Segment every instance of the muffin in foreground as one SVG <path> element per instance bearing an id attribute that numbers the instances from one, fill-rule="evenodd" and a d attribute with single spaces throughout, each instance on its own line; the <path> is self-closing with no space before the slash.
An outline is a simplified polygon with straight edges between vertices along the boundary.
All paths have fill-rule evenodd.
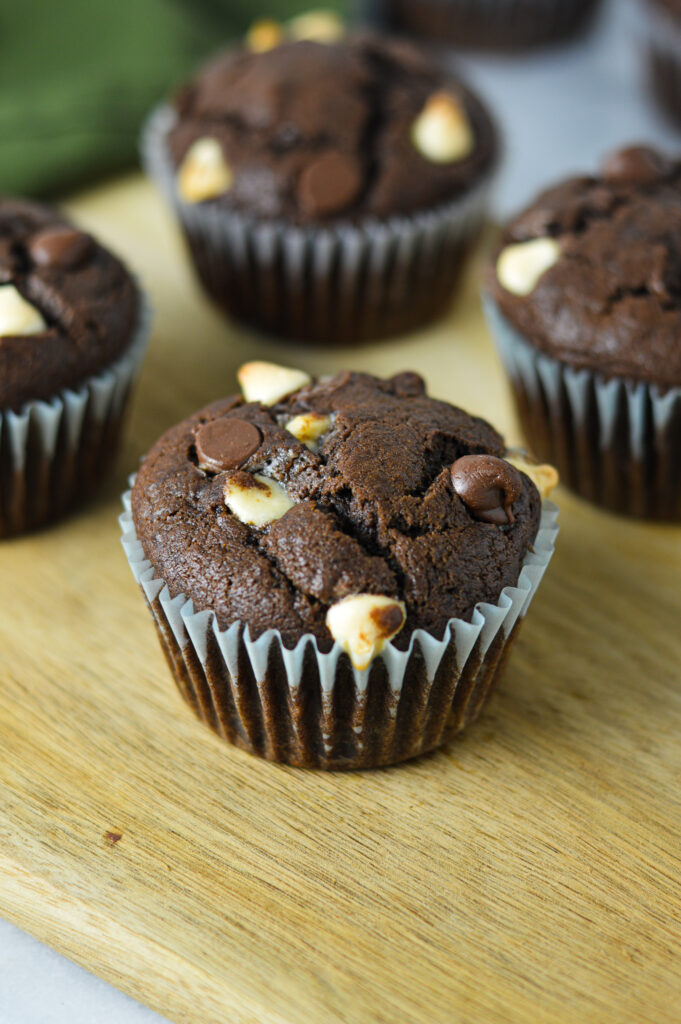
<path id="1" fill-rule="evenodd" d="M 645 23 L 648 35 L 646 41 L 649 76 L 653 94 L 661 109 L 677 126 L 681 126 L 681 0 L 645 0 L 642 6 L 645 10 Z"/>
<path id="2" fill-rule="evenodd" d="M 575 35 L 585 28 L 598 6 L 599 0 L 383 0 L 383 11 L 391 27 L 436 41 L 449 43 L 455 46 L 506 51 L 524 50 L 565 40 Z"/>
<path id="3" fill-rule="evenodd" d="M 353 372 L 314 381 L 301 371 L 254 362 L 239 371 L 243 395 L 216 402 L 167 432 L 144 459 L 122 518 L 123 542 L 134 573 L 148 600 L 166 656 L 182 694 L 207 724 L 235 745 L 267 758 L 300 766 L 339 769 L 374 767 L 408 759 L 441 745 L 476 718 L 489 695 L 554 548 L 556 509 L 542 503 L 533 476 L 545 492 L 555 481 L 550 467 L 535 467 L 506 453 L 501 436 L 487 423 L 425 394 L 423 380 L 412 372 L 384 380 Z"/>
<path id="4" fill-rule="evenodd" d="M 681 520 L 681 292 L 678 273 L 681 262 L 681 164 L 641 145 L 617 152 L 606 160 L 598 177 L 573 178 L 545 192 L 506 228 L 486 281 L 486 303 L 490 324 L 511 379 L 524 431 L 534 453 L 556 465 L 564 482 L 585 497 L 613 511 L 647 518 Z"/>
<path id="5" fill-rule="evenodd" d="M 236 319 L 273 334 L 325 342 L 353 342 L 407 331 L 439 315 L 450 302 L 462 259 L 482 225 L 492 174 L 498 159 L 497 134 L 485 107 L 457 78 L 410 44 L 367 34 L 325 40 L 293 38 L 267 23 L 254 29 L 246 45 L 220 55 L 168 104 L 153 113 L 141 145 L 147 169 L 166 194 L 180 220 L 200 278 L 211 298 Z"/>
<path id="6" fill-rule="evenodd" d="M 108 467 L 118 439 L 130 387 L 140 363 L 146 341 L 148 317 L 136 283 L 118 259 L 85 233 L 76 229 L 51 208 L 4 197 L 0 201 L 0 479 L 0 537 L 36 528 L 54 519 L 92 491 Z"/>

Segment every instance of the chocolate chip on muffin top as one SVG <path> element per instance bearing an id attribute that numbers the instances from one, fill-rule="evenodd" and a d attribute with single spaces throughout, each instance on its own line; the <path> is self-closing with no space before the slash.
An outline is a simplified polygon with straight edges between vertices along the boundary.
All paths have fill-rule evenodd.
<path id="1" fill-rule="evenodd" d="M 505 229 L 494 266 L 488 272 L 487 285 L 507 319 L 538 348 L 572 366 L 601 372 L 604 377 L 623 377 L 646 381 L 664 388 L 681 385 L 681 163 L 639 145 L 614 153 L 604 164 L 598 177 L 575 177 L 545 192 Z"/>
<path id="2" fill-rule="evenodd" d="M 496 134 L 485 108 L 457 79 L 412 45 L 365 34 L 321 42 L 316 38 L 280 39 L 271 23 L 264 23 L 250 39 L 254 49 L 233 50 L 217 58 L 176 97 L 177 120 L 167 139 L 178 170 L 178 193 L 187 203 L 214 200 L 254 217 L 304 224 L 371 216 L 381 218 L 428 209 L 455 199 L 489 172 L 496 158 Z"/>
<path id="3" fill-rule="evenodd" d="M 75 386 L 113 361 L 131 341 L 138 316 L 138 297 L 135 283 L 119 261 L 87 234 L 74 228 L 53 210 L 33 203 L 0 198 L 0 409 L 18 410 L 28 400 L 50 398 L 62 388 Z"/>
<path id="4" fill-rule="evenodd" d="M 338 639 L 360 668 L 392 638 L 405 648 L 415 627 L 440 637 L 450 617 L 470 618 L 478 601 L 496 602 L 504 586 L 515 584 L 540 522 L 540 496 L 531 479 L 504 458 L 505 444 L 493 427 L 453 406 L 427 396 L 420 376 L 405 372 L 385 381 L 362 373 L 344 373 L 316 381 L 299 372 L 258 362 L 244 367 L 239 377 L 246 394 L 214 403 L 167 432 L 149 452 L 139 472 L 132 496 L 133 519 L 146 556 L 174 595 L 184 593 L 193 599 L 195 610 L 212 609 L 222 629 L 237 621 L 248 624 L 252 637 L 276 628 L 289 646 L 309 632 L 326 644 Z"/>

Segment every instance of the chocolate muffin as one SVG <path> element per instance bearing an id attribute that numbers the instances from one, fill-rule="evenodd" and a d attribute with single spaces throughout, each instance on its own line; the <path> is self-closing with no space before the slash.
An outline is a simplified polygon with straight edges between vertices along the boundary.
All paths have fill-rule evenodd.
<path id="1" fill-rule="evenodd" d="M 144 459 L 123 519 L 124 543 L 136 577 L 142 584 L 179 689 L 201 717 L 228 740 L 261 756 L 302 766 L 333 768 L 369 767 L 403 760 L 440 745 L 478 715 L 551 554 L 555 514 L 542 508 L 534 477 L 546 494 L 553 483 L 550 467 L 534 467 L 506 452 L 502 437 L 487 423 L 426 395 L 422 379 L 410 372 L 385 380 L 353 372 L 315 381 L 303 372 L 255 362 L 239 371 L 243 394 L 214 403 L 167 432 Z"/>
<path id="2" fill-rule="evenodd" d="M 264 51 L 262 37 L 250 35 L 251 44 L 220 55 L 149 121 L 142 146 L 147 168 L 168 195 L 183 226 L 201 280 L 212 298 L 237 319 L 275 334 L 328 342 L 350 342 L 408 330 L 440 313 L 450 300 L 461 259 L 481 225 L 498 149 L 497 135 L 484 105 L 452 74 L 410 44 L 370 35 L 357 35 L 330 42 L 286 38 Z"/>
<path id="3" fill-rule="evenodd" d="M 645 0 L 646 23 L 648 32 L 647 47 L 648 66 L 650 82 L 653 94 L 661 109 L 677 126 L 681 126 L 681 0 Z"/>
<path id="4" fill-rule="evenodd" d="M 127 394 L 144 347 L 145 319 L 137 284 L 120 262 L 89 235 L 75 228 L 51 208 L 4 197 L 0 201 L 0 463 L 0 536 L 21 532 L 52 520 L 93 488 L 108 465 L 120 430 Z"/>
<path id="5" fill-rule="evenodd" d="M 599 0 L 382 0 L 381 10 L 389 26 L 414 35 L 464 48 L 489 49 L 502 52 L 523 50 L 562 41 L 575 35 L 585 28 L 597 8 Z"/>
<path id="6" fill-rule="evenodd" d="M 574 178 L 547 190 L 503 230 L 501 242 L 486 278 L 487 306 L 502 356 L 509 371 L 525 433 L 537 455 L 556 464 L 565 483 L 584 496 L 612 510 L 650 518 L 679 520 L 681 513 L 681 163 L 642 146 L 625 149 L 606 159 L 599 176 Z"/>

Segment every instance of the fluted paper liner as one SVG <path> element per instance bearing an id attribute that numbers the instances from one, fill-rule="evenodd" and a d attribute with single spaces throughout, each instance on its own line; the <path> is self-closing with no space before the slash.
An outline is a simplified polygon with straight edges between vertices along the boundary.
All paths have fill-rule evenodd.
<path id="1" fill-rule="evenodd" d="M 512 384 L 520 418 L 529 445 L 538 458 L 556 465 L 562 482 L 587 499 L 618 513 L 659 520 L 681 520 L 681 387 L 664 390 L 644 382 L 615 378 L 607 380 L 589 369 L 577 370 L 537 350 L 512 326 L 489 296 L 483 297 L 488 323 Z"/>
<path id="2" fill-rule="evenodd" d="M 0 410 L 0 537 L 12 535 L 36 528 L 57 518 L 93 489 L 110 463 L 119 435 L 131 386 L 139 371 L 150 333 L 151 310 L 144 294 L 138 289 L 140 314 L 131 341 L 118 359 L 105 369 L 85 380 L 79 387 L 62 389 L 50 400 L 29 401 L 17 412 Z"/>
<path id="3" fill-rule="evenodd" d="M 349 342 L 399 333 L 433 318 L 449 304 L 462 258 L 483 225 L 493 175 L 493 170 L 459 199 L 431 211 L 379 221 L 367 219 L 365 223 L 306 228 L 288 225 L 284 222 L 261 222 L 211 202 L 188 204 L 178 197 L 175 167 L 165 142 L 178 114 L 167 104 L 156 109 L 146 123 L 141 142 L 142 158 L 148 173 L 159 185 L 181 222 L 200 278 L 211 297 L 235 318 L 277 335 L 332 342 Z"/>
<path id="4" fill-rule="evenodd" d="M 543 504 L 539 530 L 532 549 L 526 554 L 516 586 L 504 588 L 496 604 L 477 604 L 471 622 L 451 618 L 440 641 L 421 629 L 415 631 L 405 652 L 390 643 L 365 671 L 356 670 L 337 642 L 327 654 L 322 652 L 314 635 L 304 635 L 293 649 L 287 649 L 278 631 L 270 630 L 253 640 L 241 621 L 221 631 L 213 611 L 194 612 L 193 602 L 182 593 L 172 598 L 166 583 L 157 576 L 138 539 L 131 514 L 131 491 L 123 495 L 124 512 L 120 518 L 123 546 L 133 574 L 148 602 L 165 654 L 181 693 L 199 717 L 228 741 L 263 757 L 300 766 L 333 769 L 376 767 L 404 760 L 440 746 L 477 717 L 494 686 L 520 622 L 525 615 L 554 551 L 558 510 L 550 501 Z"/>

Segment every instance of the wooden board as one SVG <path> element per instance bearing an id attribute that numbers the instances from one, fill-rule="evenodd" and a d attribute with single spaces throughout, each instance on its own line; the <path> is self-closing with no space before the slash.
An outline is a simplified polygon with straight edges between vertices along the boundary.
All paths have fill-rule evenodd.
<path id="1" fill-rule="evenodd" d="M 55 529 L 0 546 L 0 913 L 177 1022 L 192 1024 L 535 1024 L 539 1022 L 678 1022 L 681 1002 L 681 653 L 680 608 L 681 530 L 620 521 L 560 493 L 562 531 L 556 556 L 518 642 L 500 692 L 478 725 L 446 750 L 399 768 L 352 776 L 300 772 L 262 763 L 220 743 L 185 710 L 167 673 L 152 626 L 120 549 L 116 518 L 127 473 L 160 431 L 201 404 L 233 390 L 236 366 L 257 354 L 319 372 L 350 365 L 382 373 L 408 367 L 423 371 L 433 392 L 484 414 L 517 440 L 505 386 L 477 308 L 474 268 L 449 320 L 420 335 L 351 352 L 282 346 L 227 328 L 197 293 L 168 217 L 145 183 L 133 178 L 75 200 L 71 211 L 125 254 L 146 279 L 158 310 L 157 328 L 116 475 L 93 506 Z"/>

